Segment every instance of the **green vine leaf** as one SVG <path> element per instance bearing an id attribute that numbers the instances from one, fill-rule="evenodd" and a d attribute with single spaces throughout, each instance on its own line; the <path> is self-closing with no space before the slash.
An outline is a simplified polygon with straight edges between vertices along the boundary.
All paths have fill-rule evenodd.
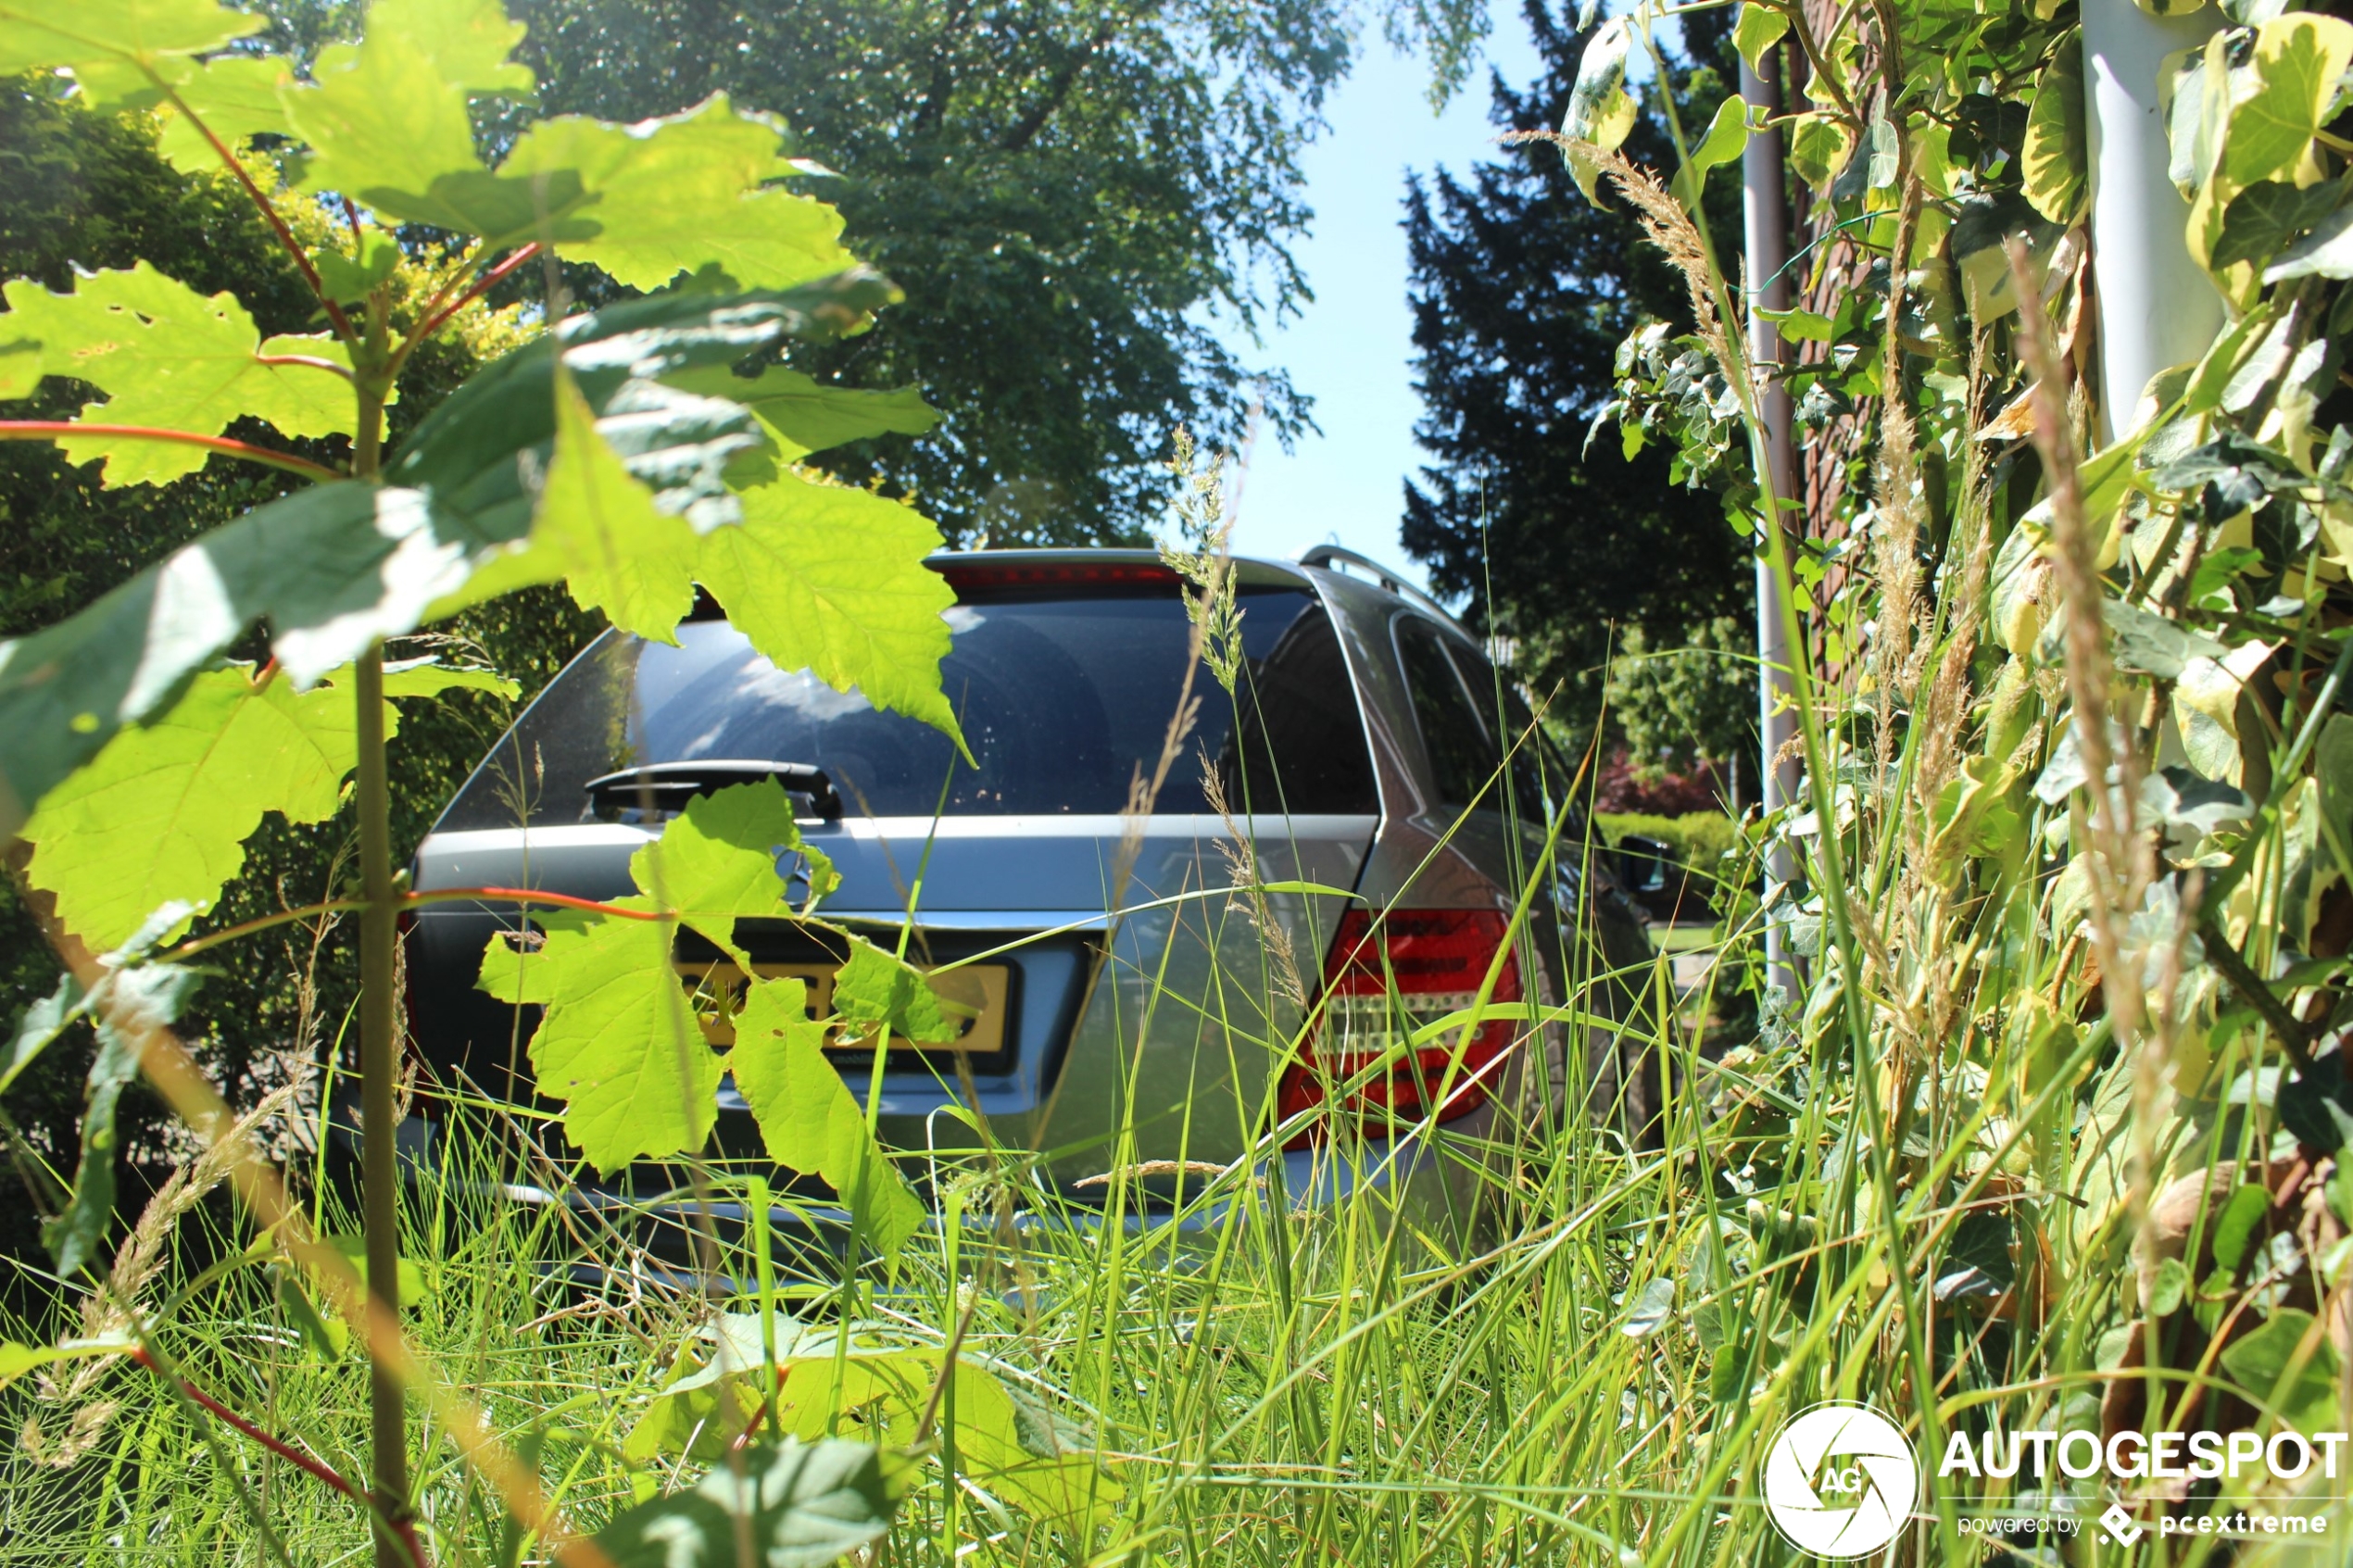
<path id="1" fill-rule="evenodd" d="M 865 1231 L 885 1257 L 894 1255 L 923 1225 L 926 1211 L 877 1143 L 839 1071 L 823 1053 L 828 1026 L 807 1016 L 806 986 L 797 978 L 752 983 L 735 1022 L 736 1042 L 729 1062 L 737 1087 L 750 1107 L 770 1157 L 795 1171 L 820 1174 L 860 1218 Z"/>
<path id="2" fill-rule="evenodd" d="M 700 1147 L 712 1127 L 723 1067 L 697 1022 L 673 963 L 675 931 L 681 924 L 719 947 L 747 973 L 750 964 L 733 936 L 736 918 L 788 914 L 789 894 L 776 869 L 777 855 L 800 847 L 788 799 L 776 781 L 767 780 L 698 797 L 630 861 L 639 896 L 614 901 L 619 908 L 661 915 L 654 921 L 559 911 L 537 917 L 547 935 L 535 949 L 495 939 L 485 951 L 479 985 L 497 999 L 547 1009 L 528 1047 L 542 1093 L 565 1101 L 565 1133 L 602 1172 L 610 1173 L 639 1158 L 667 1156 Z"/>
<path id="3" fill-rule="evenodd" d="M 850 953 L 837 974 L 833 997 L 834 1008 L 849 1022 L 863 1026 L 868 1033 L 883 1029 L 906 1039 L 927 1043 L 943 1043 L 955 1039 L 959 1026 L 945 1016 L 937 998 L 920 971 L 862 937 L 852 937 Z"/>
<path id="4" fill-rule="evenodd" d="M 618 1568 L 698 1568 L 736 1562 L 740 1539 L 748 1536 L 760 1568 L 823 1568 L 882 1537 L 917 1470 L 912 1462 L 869 1445 L 827 1437 L 808 1444 L 789 1438 L 752 1445 L 736 1464 L 716 1466 L 693 1487 L 639 1504 L 618 1516 L 596 1537 L 596 1546 Z"/>
<path id="5" fill-rule="evenodd" d="M 1788 14 L 1778 7 L 1746 0 L 1740 7 L 1733 36 L 1734 47 L 1752 70 L 1764 75 L 1763 55 L 1786 34 L 1789 27 Z"/>
<path id="6" fill-rule="evenodd" d="M 371 10 L 364 42 L 322 53 L 312 86 L 290 86 L 281 97 L 290 124 L 312 150 L 301 188 L 345 194 L 385 216 L 478 234 L 528 233 L 547 195 L 525 183 L 500 182 L 484 169 L 474 148 L 465 78 L 479 62 L 469 50 L 436 58 L 438 41 L 432 31 L 416 25 L 438 6 L 381 0 Z M 497 0 L 472 0 L 467 8 L 496 7 Z"/>
<path id="7" fill-rule="evenodd" d="M 909 507 L 865 492 L 787 473 L 742 495 L 742 525 L 715 531 L 703 539 L 696 573 L 760 652 L 782 670 L 807 668 L 837 690 L 858 689 L 872 704 L 929 722 L 963 744 L 955 715 L 938 686 L 937 666 L 950 649 L 950 630 L 943 617 L 954 596 L 945 580 L 923 563 L 941 544 L 936 526 Z"/>
<path id="8" fill-rule="evenodd" d="M 596 430 L 594 412 L 569 379 L 559 380 L 554 450 L 533 533 L 534 549 L 552 552 L 573 600 L 585 608 L 601 608 L 615 628 L 674 646 L 676 625 L 693 609 L 696 533 L 686 520 L 658 510 L 651 490 L 634 477 Z"/>
<path id="9" fill-rule="evenodd" d="M 183 173 L 220 169 L 220 155 L 203 132 L 208 128 L 233 151 L 242 150 L 256 134 L 292 135 L 280 94 L 295 82 L 291 64 L 282 56 L 225 56 L 196 65 L 177 62 L 160 72 L 171 92 L 155 86 L 103 108 L 151 108 L 161 122 L 157 151 Z M 203 130 L 190 117 L 191 112 L 202 121 Z"/>
<path id="10" fill-rule="evenodd" d="M 151 88 L 150 71 L 177 75 L 193 68 L 190 56 L 215 51 L 266 26 L 264 17 L 223 8 L 214 0 L 74 0 L 69 4 L 29 4 L 22 0 L 0 0 L 0 75 L 11 76 L 33 70 L 69 69 L 96 104 L 110 104 Z"/>
<path id="11" fill-rule="evenodd" d="M 283 679 L 256 687 L 250 665 L 233 665 L 197 675 L 172 707 L 150 721 L 121 730 L 95 759 L 46 797 L 20 834 L 35 847 L 27 873 L 33 885 L 55 894 L 57 919 L 94 948 L 111 948 L 125 940 L 159 907 L 177 900 L 192 917 L 209 908 L 244 866 L 244 845 L 271 810 L 297 824 L 321 822 L 336 813 L 356 754 L 354 699 L 346 685 L 327 684 L 301 693 Z M 513 697 L 516 684 L 489 671 L 452 670 L 422 660 L 387 672 L 387 696 L 426 696 L 454 686 L 489 687 Z M 397 734 L 397 709 L 387 704 L 386 736 Z"/>
<path id="12" fill-rule="evenodd" d="M 40 345 L 37 355 L 10 355 L 0 395 L 21 395 L 44 373 L 89 383 L 107 395 L 106 402 L 84 411 L 83 421 L 137 425 L 217 436 L 240 416 L 260 417 L 291 437 L 315 437 L 352 433 L 355 414 L 351 384 L 334 370 L 305 363 L 267 363 L 265 358 L 293 356 L 350 366 L 346 347 L 328 336 L 280 336 L 263 342 L 245 307 L 226 292 L 207 298 L 141 260 L 131 269 L 83 274 L 70 295 L 57 295 L 26 279 L 0 286 L 9 307 L 7 331 Z M 110 436 L 66 437 L 59 444 L 73 463 L 104 457 L 103 481 L 111 485 L 166 483 L 200 470 L 210 455 L 199 446 L 156 442 L 116 445 Z"/>
<path id="13" fill-rule="evenodd" d="M 1741 157 L 1749 137 L 1748 105 L 1735 94 L 1720 103 L 1709 126 L 1674 182 L 1673 194 L 1689 207 L 1696 207 L 1701 200 L 1707 173 L 1713 169 Z"/>
<path id="14" fill-rule="evenodd" d="M 722 94 L 679 114 L 629 127 L 571 116 L 542 121 L 524 133 L 498 171 L 501 179 L 521 185 L 542 180 L 565 197 L 547 213 L 560 255 L 593 263 L 624 284 L 650 291 L 714 266 L 741 288 L 783 288 L 840 271 L 854 262 L 837 241 L 843 220 L 832 206 L 786 191 L 761 188 L 762 182 L 793 172 L 780 156 L 786 128 L 769 117 L 736 111 Z"/>
<path id="15" fill-rule="evenodd" d="M 1016 1384 L 984 1357 L 967 1353 L 957 1358 L 937 1413 L 953 1424 L 959 1469 L 999 1498 L 1041 1520 L 1079 1530 L 1101 1521 L 1124 1490 L 1098 1463 L 1095 1437 L 1033 1385 Z M 817 1438 L 846 1411 L 863 1411 L 871 1433 L 891 1447 L 911 1446 L 941 1374 L 942 1351 L 933 1347 L 912 1348 L 861 1331 L 843 1345 L 836 1333 L 776 1312 L 772 1319 L 779 1374 L 774 1412 L 783 1434 Z M 677 1357 L 677 1371 L 624 1441 L 624 1452 L 640 1462 L 672 1455 L 719 1461 L 730 1438 L 760 1408 L 766 1361 L 759 1313 L 726 1312 L 698 1332 Z"/>
<path id="16" fill-rule="evenodd" d="M 664 378 L 665 383 L 679 390 L 732 400 L 749 408 L 761 422 L 774 447 L 772 463 L 790 465 L 817 451 L 885 433 L 923 434 L 937 423 L 938 416 L 912 385 L 887 391 L 865 391 L 820 383 L 802 372 L 774 365 L 748 379 L 724 367 L 704 367 Z"/>

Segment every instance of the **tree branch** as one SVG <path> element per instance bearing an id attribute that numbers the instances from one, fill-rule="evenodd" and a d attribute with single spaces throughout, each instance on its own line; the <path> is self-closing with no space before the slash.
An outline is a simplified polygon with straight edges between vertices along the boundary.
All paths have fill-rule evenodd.
<path id="1" fill-rule="evenodd" d="M 0 440 L 50 440 L 76 436 L 108 436 L 120 439 L 194 445 L 283 470 L 324 483 L 348 477 L 335 470 L 290 454 L 228 438 L 156 427 L 65 420 L 0 420 Z"/>

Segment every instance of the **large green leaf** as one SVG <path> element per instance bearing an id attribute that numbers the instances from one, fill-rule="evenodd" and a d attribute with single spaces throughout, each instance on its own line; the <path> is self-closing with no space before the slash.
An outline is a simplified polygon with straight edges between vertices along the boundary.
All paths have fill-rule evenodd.
<path id="1" fill-rule="evenodd" d="M 807 1015 L 806 986 L 798 979 L 776 979 L 751 984 L 735 1022 L 736 1043 L 729 1060 L 736 1086 L 750 1107 L 770 1157 L 796 1171 L 822 1175 L 859 1217 L 866 1233 L 886 1256 L 893 1254 L 923 1225 L 925 1208 L 884 1154 L 837 1067 L 822 1054 L 828 1028 Z"/>
<path id="2" fill-rule="evenodd" d="M 69 620 L 20 640 L 0 641 L 0 834 L 13 835 L 32 805 L 100 748 L 121 724 L 141 720 L 172 699 L 182 683 L 260 618 L 272 623 L 272 651 L 300 686 L 355 659 L 372 640 L 407 633 L 428 617 L 469 602 L 476 573 L 526 549 L 535 476 L 544 473 L 554 436 L 556 341 L 542 339 L 479 372 L 422 423 L 391 465 L 390 484 L 327 484 L 273 503 L 209 533 L 145 571 Z M 789 335 L 845 329 L 889 297 L 888 286 L 869 273 L 855 272 L 783 294 L 746 296 L 670 295 L 569 320 L 557 333 L 568 370 L 598 420 L 598 432 L 669 509 L 725 519 L 736 506 L 721 475 L 727 458 L 761 439 L 741 408 L 661 386 L 657 377 L 748 356 Z"/>
<path id="3" fill-rule="evenodd" d="M 957 1359 L 937 1415 L 953 1427 L 958 1471 L 1000 1499 L 1048 1522 L 1082 1529 L 1118 1499 L 1124 1488 L 1098 1466 L 1093 1436 L 1042 1395 L 1000 1375 L 986 1358 L 969 1352 Z M 832 1329 L 814 1327 L 778 1312 L 771 1318 L 779 1376 L 774 1418 L 785 1435 L 817 1438 L 847 1412 L 858 1412 L 867 1431 L 891 1446 L 910 1445 L 941 1376 L 942 1351 L 933 1347 L 910 1347 L 883 1332 L 855 1331 L 845 1345 Z M 625 1440 L 624 1451 L 641 1462 L 661 1456 L 723 1459 L 731 1430 L 739 1430 L 759 1408 L 766 1356 L 759 1313 L 722 1313 L 701 1329 L 678 1357 L 677 1372 Z"/>
<path id="4" fill-rule="evenodd" d="M 808 1443 L 790 1438 L 752 1445 L 738 1460 L 714 1467 L 693 1487 L 639 1504 L 618 1516 L 595 1537 L 596 1547 L 618 1568 L 733 1568 L 741 1562 L 740 1540 L 749 1538 L 757 1568 L 823 1568 L 882 1537 L 915 1471 L 912 1461 L 887 1455 L 875 1446 L 825 1437 Z"/>
<path id="5" fill-rule="evenodd" d="M 188 56 L 218 49 L 265 26 L 267 20 L 259 15 L 226 9 L 210 0 L 0 0 L 0 77 L 33 70 L 65 69 L 73 71 L 95 102 L 114 100 L 150 86 L 149 71 L 183 72 Z"/>
<path id="6" fill-rule="evenodd" d="M 55 893 L 57 918 L 93 947 L 108 949 L 126 940 L 159 907 L 177 900 L 194 914 L 208 909 L 244 865 L 244 844 L 270 810 L 299 824 L 324 821 L 339 809 L 344 781 L 356 761 L 355 703 L 347 685 L 324 684 L 302 693 L 282 679 L 256 687 L 249 666 L 235 665 L 198 674 L 172 708 L 145 723 L 122 729 L 95 759 L 46 797 L 21 834 L 36 847 L 27 872 L 34 885 Z M 425 696 L 452 685 L 478 685 L 477 673 L 424 663 L 396 670 L 388 683 L 388 696 Z M 387 704 L 386 735 L 397 733 L 397 711 Z M 513 696 L 514 683 L 501 681 L 497 688 Z"/>
<path id="7" fill-rule="evenodd" d="M 922 563 L 941 543 L 934 525 L 910 508 L 869 493 L 790 473 L 742 495 L 742 525 L 715 531 L 703 539 L 697 574 L 758 650 L 782 670 L 807 669 L 838 690 L 857 689 L 875 707 L 909 714 L 961 739 L 954 714 L 937 685 L 937 665 L 950 648 L 950 630 L 943 617 L 954 596 L 945 580 Z"/>
<path id="8" fill-rule="evenodd" d="M 2236 189 L 2292 169 L 2305 157 L 2340 80 L 2353 61 L 2353 23 L 2298 10 L 2263 23 L 2257 32 L 2252 66 L 2259 86 L 2231 111 L 2221 162 L 2221 175 Z"/>
<path id="9" fill-rule="evenodd" d="M 175 102 L 159 101 L 154 106 L 162 121 L 157 149 L 169 161 L 184 171 L 219 168 L 219 153 L 189 117 L 190 112 L 233 150 L 258 134 L 292 135 L 281 94 L 295 85 L 290 62 L 280 56 L 228 56 L 208 61 L 172 81 Z"/>
<path id="10" fill-rule="evenodd" d="M 865 391 L 820 383 L 803 372 L 772 365 L 753 378 L 736 374 L 732 368 L 705 367 L 665 378 L 665 383 L 681 390 L 729 399 L 749 408 L 761 423 L 775 447 L 773 460 L 789 465 L 816 451 L 883 433 L 922 434 L 931 429 L 939 418 L 912 385 L 887 391 Z"/>
<path id="11" fill-rule="evenodd" d="M 544 180 L 568 196 L 550 215 L 560 254 L 593 263 L 625 284 L 651 290 L 713 265 L 743 288 L 786 287 L 841 270 L 853 260 L 837 244 L 842 219 L 831 206 L 785 191 L 760 188 L 762 182 L 791 171 L 779 156 L 784 127 L 765 116 L 736 112 L 722 94 L 674 116 L 626 127 L 572 116 L 544 121 L 523 133 L 498 171 L 510 182 Z"/>
<path id="12" fill-rule="evenodd" d="M 32 377 L 43 373 L 86 382 L 107 394 L 107 401 L 84 416 L 98 420 L 218 435 L 241 415 L 258 416 L 290 436 L 316 437 L 353 431 L 356 407 L 349 381 L 331 370 L 302 363 L 266 363 L 269 356 L 322 359 L 349 366 L 344 346 L 330 337 L 278 337 L 263 342 L 245 308 L 226 292 L 207 298 L 140 260 L 132 269 L 84 274 L 70 295 L 54 294 L 27 279 L 0 286 L 9 307 L 6 331 L 10 337 L 40 344 L 37 356 L 10 355 L 5 395 L 22 395 Z M 67 437 L 59 443 L 70 461 L 106 458 L 102 474 L 107 483 L 163 483 L 200 470 L 209 455 L 199 446 L 157 442 L 117 444 L 110 436 Z"/>
<path id="13" fill-rule="evenodd" d="M 697 547 L 696 531 L 684 519 L 660 511 L 648 488 L 633 475 L 597 432 L 594 413 L 568 378 L 559 383 L 554 449 L 532 535 L 535 551 L 552 552 L 572 596 L 584 608 L 601 608 L 615 628 L 654 640 L 675 644 L 675 626 L 692 610 L 695 596 L 692 575 Z"/>
<path id="14" fill-rule="evenodd" d="M 736 919 L 788 913 L 788 892 L 776 869 L 777 855 L 799 844 L 787 797 L 771 779 L 697 797 L 630 861 L 640 896 L 617 901 L 620 908 L 661 914 L 657 921 L 558 913 L 539 917 L 547 935 L 535 949 L 495 940 L 485 952 L 479 985 L 497 999 L 546 1008 L 528 1047 L 541 1093 L 564 1100 L 566 1134 L 601 1171 L 612 1172 L 641 1157 L 672 1155 L 701 1146 L 714 1121 L 722 1065 L 699 1030 L 673 965 L 675 931 L 681 924 L 717 945 L 748 972 L 749 964 L 733 937 Z"/>

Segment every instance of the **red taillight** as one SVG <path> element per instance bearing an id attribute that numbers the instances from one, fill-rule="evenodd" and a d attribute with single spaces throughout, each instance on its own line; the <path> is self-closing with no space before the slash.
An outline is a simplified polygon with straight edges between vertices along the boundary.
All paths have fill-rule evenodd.
<path id="1" fill-rule="evenodd" d="M 1504 915 L 1493 909 L 1394 909 L 1377 917 L 1356 909 L 1343 916 L 1327 969 L 1323 1017 L 1278 1088 L 1278 1113 L 1285 1118 L 1323 1105 L 1331 1092 L 1345 1093 L 1344 1109 L 1365 1118 L 1417 1122 L 1439 1101 L 1438 1121 L 1453 1120 L 1483 1105 L 1517 1034 L 1511 1020 L 1486 1022 L 1473 1030 L 1466 1049 L 1454 1031 L 1416 1047 L 1406 1047 L 1405 1037 L 1421 1025 L 1474 1006 L 1508 930 Z M 1516 1002 L 1523 997 L 1516 956 L 1505 951 L 1489 1001 Z"/>

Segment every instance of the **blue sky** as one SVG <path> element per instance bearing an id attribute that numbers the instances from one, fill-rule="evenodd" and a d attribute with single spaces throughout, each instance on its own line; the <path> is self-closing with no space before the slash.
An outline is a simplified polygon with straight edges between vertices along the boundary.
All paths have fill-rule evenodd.
<path id="1" fill-rule="evenodd" d="M 1428 458 L 1411 437 L 1421 402 L 1414 389 L 1405 237 L 1401 225 L 1406 170 L 1466 169 L 1473 162 L 1501 155 L 1487 118 L 1489 64 L 1523 87 L 1539 72 L 1539 57 L 1516 6 L 1498 6 L 1485 59 L 1441 116 L 1428 107 L 1427 66 L 1417 58 L 1398 56 L 1376 34 L 1327 109 L 1329 130 L 1302 159 L 1315 223 L 1295 252 L 1317 297 L 1300 316 L 1256 345 L 1240 337 L 1231 345 L 1247 366 L 1280 366 L 1311 396 L 1322 436 L 1305 435 L 1289 455 L 1270 436 L 1257 443 L 1242 489 L 1233 547 L 1240 554 L 1283 557 L 1329 538 L 1420 579 L 1397 540 L 1403 481 Z"/>

